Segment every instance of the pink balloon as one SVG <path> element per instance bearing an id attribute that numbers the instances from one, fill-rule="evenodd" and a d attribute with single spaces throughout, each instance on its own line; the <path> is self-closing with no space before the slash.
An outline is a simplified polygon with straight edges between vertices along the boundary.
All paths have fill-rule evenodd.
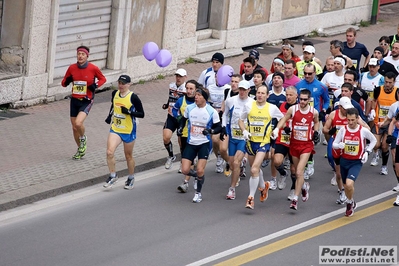
<path id="1" fill-rule="evenodd" d="M 217 81 L 218 85 L 222 86 L 230 83 L 232 75 L 234 74 L 234 69 L 229 65 L 224 65 L 220 67 L 220 68 L 217 72 L 216 77 L 217 75 Z"/>
<path id="2" fill-rule="evenodd" d="M 161 49 L 158 54 L 157 54 L 155 59 L 158 66 L 162 67 L 166 67 L 167 66 L 171 63 L 172 59 L 172 55 L 169 51 L 165 49 Z"/>
<path id="3" fill-rule="evenodd" d="M 150 61 L 154 60 L 159 52 L 159 48 L 157 44 L 153 42 L 148 42 L 143 46 L 142 50 L 143 56 L 149 61 Z"/>

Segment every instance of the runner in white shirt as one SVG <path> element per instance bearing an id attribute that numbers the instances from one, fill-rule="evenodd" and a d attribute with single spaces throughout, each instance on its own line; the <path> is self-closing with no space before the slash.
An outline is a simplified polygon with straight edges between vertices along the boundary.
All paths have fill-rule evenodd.
<path id="1" fill-rule="evenodd" d="M 187 122 L 188 133 L 187 144 L 182 155 L 182 174 L 192 176 L 197 180 L 196 192 L 192 201 L 198 203 L 202 201 L 201 189 L 205 179 L 204 172 L 209 154 L 210 145 L 209 144 L 211 134 L 219 134 L 221 131 L 221 125 L 218 112 L 207 103 L 209 96 L 209 91 L 205 88 L 196 89 L 195 103 L 187 106 L 183 116 L 180 120 L 177 133 L 180 137 Z M 198 161 L 196 171 L 190 168 L 194 160 L 198 155 Z"/>
<path id="2" fill-rule="evenodd" d="M 231 183 L 226 199 L 232 200 L 235 199 L 235 188 L 238 182 L 239 178 L 240 170 L 240 166 L 245 154 L 245 147 L 246 143 L 241 130 L 238 124 L 239 119 L 242 111 L 246 108 L 250 109 L 254 100 L 248 96 L 248 92 L 250 85 L 248 81 L 243 80 L 238 84 L 240 94 L 227 99 L 225 103 L 225 107 L 222 120 L 222 126 L 226 128 L 225 132 L 228 134 L 228 139 L 229 141 L 228 146 L 229 164 L 232 172 L 231 179 Z"/>

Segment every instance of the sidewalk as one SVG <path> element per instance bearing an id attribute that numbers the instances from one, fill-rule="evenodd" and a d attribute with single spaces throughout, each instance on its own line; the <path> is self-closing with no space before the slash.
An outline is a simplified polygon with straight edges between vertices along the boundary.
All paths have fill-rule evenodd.
<path id="1" fill-rule="evenodd" d="M 0 133 L 1 137 L 0 162 L 1 181 L 0 186 L 0 211 L 26 204 L 84 187 L 104 182 L 109 173 L 106 163 L 106 142 L 110 126 L 104 122 L 110 106 L 111 90 L 96 94 L 95 103 L 85 123 L 88 140 L 88 148 L 85 158 L 77 162 L 71 159 L 76 150 L 69 118 L 69 99 L 17 110 L 0 111 Z M 137 177 L 143 171 L 163 165 L 166 159 L 167 153 L 163 145 L 162 136 L 163 124 L 166 118 L 166 112 L 161 107 L 167 99 L 167 91 L 169 83 L 174 81 L 174 75 L 163 79 L 133 85 L 133 90 L 139 95 L 145 110 L 145 118 L 139 120 L 138 135 L 134 149 Z M 371 53 L 378 44 L 378 40 L 381 36 L 395 34 L 399 18 L 393 20 L 385 20 L 375 25 L 360 29 L 357 35 L 357 41 L 365 44 Z M 345 33 L 336 36 L 311 38 L 316 48 L 316 56 L 324 62 L 329 53 L 329 41 L 334 39 L 345 40 Z M 274 48 L 267 48 L 262 50 L 259 64 L 269 69 L 273 59 L 280 50 L 279 45 Z M 210 66 L 210 63 L 195 63 L 178 66 L 186 69 L 188 73 L 188 78 L 197 80 L 202 70 Z M 123 152 L 123 148 L 119 147 L 116 153 L 117 169 L 120 177 L 127 175 Z M 231 65 L 237 72 L 242 61 L 248 54 L 246 51 L 244 55 L 225 59 L 225 64 Z M 174 153 L 179 153 L 176 135 L 173 136 Z M 299 41 L 295 46 L 295 53 L 301 54 L 301 45 Z M 180 174 L 176 173 L 176 184 L 180 179 Z M 155 62 L 148 62 L 156 67 Z"/>

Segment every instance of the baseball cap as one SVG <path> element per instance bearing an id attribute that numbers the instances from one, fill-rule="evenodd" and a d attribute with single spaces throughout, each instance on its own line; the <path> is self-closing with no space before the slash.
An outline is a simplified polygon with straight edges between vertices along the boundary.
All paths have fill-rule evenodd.
<path id="1" fill-rule="evenodd" d="M 315 52 L 315 48 L 313 46 L 307 45 L 309 46 L 305 46 L 304 51 L 304 52 L 313 53 L 314 54 Z"/>
<path id="2" fill-rule="evenodd" d="M 341 106 L 345 109 L 354 108 L 354 107 L 351 102 L 351 99 L 349 97 L 343 96 L 345 97 L 341 97 L 341 99 L 339 101 L 339 105 Z"/>
<path id="3" fill-rule="evenodd" d="M 242 88 L 248 90 L 250 87 L 250 83 L 246 80 L 241 80 L 238 85 L 238 88 Z"/>
<path id="4" fill-rule="evenodd" d="M 130 76 L 126 75 L 121 75 L 118 79 L 118 81 L 122 82 L 124 84 L 130 83 L 131 81 L 131 80 Z"/>
<path id="5" fill-rule="evenodd" d="M 249 56 L 253 57 L 255 59 L 259 60 L 260 53 L 255 49 L 253 49 L 249 52 Z"/>
<path id="6" fill-rule="evenodd" d="M 176 75 L 183 76 L 181 77 L 187 76 L 187 71 L 184 69 L 181 68 L 176 70 L 175 75 Z"/>
<path id="7" fill-rule="evenodd" d="M 369 65 L 375 66 L 379 65 L 379 62 L 377 58 L 371 58 L 368 64 Z"/>
<path id="8" fill-rule="evenodd" d="M 220 53 L 216 52 L 218 53 L 216 53 L 212 56 L 212 60 L 210 61 L 215 61 L 213 60 L 220 62 L 222 65 L 224 62 L 224 55 Z"/>

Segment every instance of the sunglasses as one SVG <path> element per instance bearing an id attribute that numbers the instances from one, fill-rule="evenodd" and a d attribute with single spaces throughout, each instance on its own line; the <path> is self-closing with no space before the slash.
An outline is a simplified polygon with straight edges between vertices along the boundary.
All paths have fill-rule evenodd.
<path id="1" fill-rule="evenodd" d="M 304 75 L 311 75 L 315 72 L 304 72 Z"/>
<path id="2" fill-rule="evenodd" d="M 306 98 L 299 98 L 300 101 L 308 101 L 310 99 Z"/>
<path id="3" fill-rule="evenodd" d="M 387 43 L 380 43 L 380 45 L 386 46 L 390 44 Z"/>

